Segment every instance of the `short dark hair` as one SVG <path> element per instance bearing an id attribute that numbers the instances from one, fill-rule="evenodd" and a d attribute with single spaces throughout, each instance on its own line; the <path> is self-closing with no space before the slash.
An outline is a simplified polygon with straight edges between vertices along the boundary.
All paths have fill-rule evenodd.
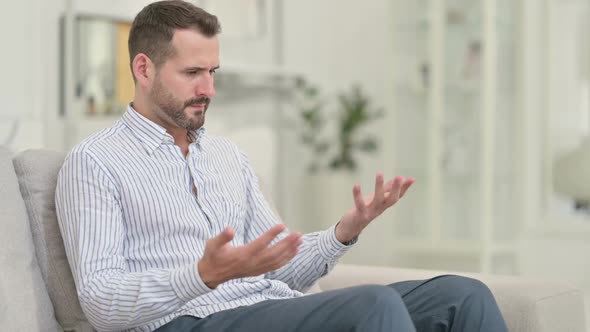
<path id="1" fill-rule="evenodd" d="M 129 35 L 128 44 L 131 67 L 134 59 L 137 54 L 142 53 L 146 54 L 154 63 L 158 67 L 164 63 L 169 57 L 175 55 L 175 49 L 172 47 L 171 42 L 176 29 L 193 29 L 201 33 L 206 37 L 212 37 L 218 34 L 222 30 L 217 17 L 194 5 L 188 2 L 180 0 L 166 0 L 152 3 L 143 8 L 136 16 L 132 24 Z M 135 77 L 131 68 L 133 76 Z"/>

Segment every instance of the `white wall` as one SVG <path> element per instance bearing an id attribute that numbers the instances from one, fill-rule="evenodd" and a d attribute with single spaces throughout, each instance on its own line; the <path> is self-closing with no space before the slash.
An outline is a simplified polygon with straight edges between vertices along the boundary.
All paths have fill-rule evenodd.
<path id="1" fill-rule="evenodd" d="M 145 6 L 154 1 L 146 0 L 127 0 L 123 1 L 119 0 L 72 0 L 75 11 L 79 13 L 97 15 L 131 21 L 138 12 Z"/>
<path id="2" fill-rule="evenodd" d="M 549 0 L 549 12 L 552 18 L 554 32 L 549 34 L 545 23 L 544 2 L 535 0 L 525 0 L 523 7 L 524 19 L 522 25 L 524 40 L 521 59 L 525 75 L 521 83 L 524 94 L 523 103 L 525 118 L 518 124 L 528 143 L 521 151 L 525 156 L 527 173 L 521 175 L 523 194 L 526 198 L 522 210 L 522 217 L 526 222 L 526 229 L 521 243 L 520 274 L 540 279 L 545 279 L 568 283 L 585 290 L 587 301 L 585 306 L 590 318 L 590 245 L 587 240 L 590 233 L 587 228 L 571 228 L 572 217 L 554 215 L 546 199 L 547 185 L 544 176 L 546 144 L 562 148 L 572 144 L 580 133 L 580 124 L 573 106 L 566 106 L 570 100 L 568 88 L 576 75 L 573 68 L 576 64 L 571 50 L 563 49 L 572 45 L 566 34 L 558 33 L 571 27 L 568 21 L 573 13 L 572 8 L 577 1 Z M 550 138 L 544 137 L 545 126 L 555 129 Z M 544 118 L 547 107 L 553 112 L 551 121 L 547 122 Z M 555 44 L 552 46 L 548 44 L 550 35 Z M 553 68 L 548 81 L 549 67 Z M 547 223 L 554 225 L 547 230 Z"/>
<path id="3" fill-rule="evenodd" d="M 2 102 L 2 107 L 0 111 L 0 144 L 5 143 L 15 122 L 18 121 L 20 130 L 14 138 L 12 146 L 38 144 L 43 136 L 39 134 L 39 118 L 41 113 L 38 107 L 41 103 L 38 92 L 39 87 L 37 79 L 42 78 L 39 72 L 42 68 L 39 59 L 39 54 L 42 50 L 37 44 L 39 36 L 35 33 L 39 26 L 38 17 L 38 11 L 35 0 L 26 0 L 13 3 L 9 10 L 2 10 L 0 22 L 0 37 L 4 42 L 3 50 L 0 55 L 3 66 L 3 71 L 0 80 L 0 87 Z M 24 135 L 25 130 L 30 134 Z"/>
<path id="4" fill-rule="evenodd" d="M 300 0 L 296 1 L 284 1 L 285 24 L 284 41 L 284 65 L 306 74 L 311 83 L 318 84 L 325 94 L 332 95 L 337 91 L 348 90 L 353 83 L 360 83 L 365 91 L 372 97 L 375 106 L 383 106 L 386 110 L 386 117 L 371 126 L 371 130 L 377 131 L 382 140 L 379 154 L 375 156 L 360 155 L 361 166 L 358 173 L 354 176 L 363 187 L 365 194 L 373 188 L 374 176 L 377 171 L 384 171 L 386 177 L 393 177 L 389 140 L 391 132 L 387 124 L 390 120 L 391 113 L 392 48 L 391 34 L 392 24 L 392 2 L 388 0 L 374 0 L 361 2 L 353 0 L 329 0 L 323 1 Z M 288 223 L 296 228 L 310 230 L 309 221 L 304 218 L 309 207 L 304 205 L 302 197 L 309 193 L 303 178 L 301 156 L 295 146 L 286 146 L 285 165 L 292 165 L 288 170 L 288 177 L 284 187 L 286 200 L 284 208 L 284 213 Z M 392 231 L 392 217 L 388 212 L 369 227 L 360 242 L 344 260 L 349 262 L 387 264 L 392 257 L 388 239 Z M 342 213 L 353 204 L 351 193 L 348 200 L 342 202 Z M 334 224 L 340 216 L 335 216 Z"/>
<path id="5" fill-rule="evenodd" d="M 16 2 L 11 10 L 3 10 L 1 15 L 0 24 L 0 36 L 5 42 L 1 55 L 4 68 L 2 75 L 4 78 L 0 83 L 0 91 L 2 91 L 3 106 L 0 110 L 0 115 L 14 115 L 16 109 L 21 109 L 22 114 L 31 114 L 32 108 L 32 100 L 28 98 L 27 93 L 31 91 L 33 69 L 30 65 L 32 62 L 34 49 L 32 44 L 33 36 L 33 27 L 29 23 L 33 20 L 22 20 L 26 17 L 29 17 L 33 7 L 33 0 Z M 7 64 L 18 64 L 13 66 Z"/>
<path id="6" fill-rule="evenodd" d="M 549 37 L 551 44 L 549 51 L 549 57 L 554 65 L 550 66 L 549 79 L 550 97 L 550 121 L 552 130 L 551 145 L 555 156 L 561 154 L 566 150 L 575 148 L 584 134 L 588 135 L 588 109 L 584 113 L 580 108 L 580 103 L 582 90 L 580 84 L 585 66 L 584 60 L 581 56 L 580 37 L 579 33 L 581 17 L 580 13 L 587 9 L 582 0 L 575 1 L 551 1 L 548 20 L 550 26 Z"/>
<path id="7" fill-rule="evenodd" d="M 0 88 L 3 106 L 0 110 L 0 144 L 6 143 L 9 131 L 14 127 L 14 122 L 18 120 L 18 130 L 9 147 L 15 151 L 31 148 L 43 148 L 64 149 L 64 127 L 59 115 L 59 94 L 60 84 L 59 61 L 60 44 L 59 19 L 65 12 L 66 0 L 23 0 L 11 3 L 10 10 L 2 10 L 0 22 L 0 36 L 7 44 L 1 55 L 4 66 L 0 82 Z M 135 13 L 150 1 L 108 1 L 72 0 L 74 7 L 81 12 L 131 19 Z"/>
<path id="8" fill-rule="evenodd" d="M 63 129 L 58 119 L 59 89 L 59 19 L 65 9 L 65 0 L 22 0 L 11 4 L 10 10 L 3 10 L 0 22 L 0 35 L 6 42 L 6 47 L 0 55 L 4 64 L 2 76 L 0 76 L 0 89 L 2 96 L 3 106 L 0 110 L 0 144 L 5 143 L 8 129 L 13 127 L 14 121 L 18 121 L 18 130 L 9 147 L 15 151 L 31 148 L 49 147 L 59 149 L 62 145 Z"/>

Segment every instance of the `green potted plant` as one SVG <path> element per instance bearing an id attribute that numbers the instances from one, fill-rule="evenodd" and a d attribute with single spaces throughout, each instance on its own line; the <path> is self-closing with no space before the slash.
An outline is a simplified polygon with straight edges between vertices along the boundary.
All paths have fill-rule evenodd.
<path id="1" fill-rule="evenodd" d="M 309 152 L 309 162 L 303 181 L 302 194 L 303 208 L 306 212 L 307 232 L 331 226 L 352 203 L 352 186 L 360 180 L 360 175 L 355 172 L 359 166 L 360 153 L 376 153 L 378 146 L 377 137 L 364 130 L 368 124 L 383 116 L 383 110 L 374 107 L 371 101 L 358 84 L 352 85 L 350 89 L 337 94 L 335 99 L 331 102 L 320 93 L 319 88 L 302 79 L 296 79 L 293 99 L 296 111 L 290 113 L 297 118 L 293 126 L 300 142 Z"/>
<path id="2" fill-rule="evenodd" d="M 295 121 L 290 122 L 291 128 L 296 129 L 300 143 L 310 149 L 312 157 L 307 169 L 310 174 L 316 173 L 321 169 L 322 165 L 321 157 L 326 153 L 329 147 L 329 142 L 322 137 L 326 124 L 324 109 L 326 103 L 323 97 L 320 95 L 319 88 L 307 82 L 304 78 L 298 77 L 295 81 L 294 91 L 292 98 L 296 111 L 294 113 L 296 118 Z"/>
<path id="3" fill-rule="evenodd" d="M 358 84 L 354 84 L 348 91 L 340 92 L 337 96 L 337 102 L 332 112 L 326 111 L 328 106 L 325 98 L 321 96 L 319 89 L 302 78 L 298 78 L 295 82 L 295 106 L 298 110 L 297 117 L 299 136 L 301 143 L 311 151 L 311 161 L 308 168 L 308 173 L 316 173 L 323 170 L 334 171 L 355 171 L 358 167 L 357 152 L 374 153 L 378 147 L 378 139 L 373 135 L 361 132 L 364 126 L 383 116 L 383 110 L 374 108 L 369 98 Z M 330 136 L 326 136 L 324 132 L 331 123 L 336 131 Z"/>
<path id="4" fill-rule="evenodd" d="M 363 137 L 360 136 L 362 127 L 375 120 L 383 116 L 383 109 L 373 109 L 369 99 L 364 93 L 359 85 L 353 85 L 350 91 L 338 94 L 337 123 L 336 152 L 329 161 L 329 168 L 336 170 L 346 170 L 353 171 L 357 169 L 358 165 L 355 153 L 357 151 L 371 153 L 376 152 L 378 144 L 377 139 L 374 135 L 367 134 Z"/>

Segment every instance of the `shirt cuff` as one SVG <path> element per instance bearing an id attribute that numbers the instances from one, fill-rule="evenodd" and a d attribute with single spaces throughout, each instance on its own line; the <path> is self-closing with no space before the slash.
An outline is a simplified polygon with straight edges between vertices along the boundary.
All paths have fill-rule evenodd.
<path id="1" fill-rule="evenodd" d="M 356 242 L 355 238 L 350 245 L 346 245 L 342 243 L 336 238 L 335 233 L 335 225 L 320 233 L 318 238 L 319 246 L 319 252 L 321 256 L 327 260 L 332 260 L 337 259 L 344 255 L 352 246 L 352 244 Z"/>
<path id="2" fill-rule="evenodd" d="M 190 264 L 190 265 L 172 272 L 171 281 L 172 286 L 178 297 L 183 301 L 187 302 L 199 296 L 212 291 L 202 280 L 198 270 L 198 263 Z"/>

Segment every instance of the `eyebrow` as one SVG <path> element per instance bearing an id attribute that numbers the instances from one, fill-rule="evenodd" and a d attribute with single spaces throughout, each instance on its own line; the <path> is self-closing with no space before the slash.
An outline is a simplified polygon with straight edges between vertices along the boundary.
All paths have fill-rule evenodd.
<path id="1" fill-rule="evenodd" d="M 210 69 L 209 69 L 202 67 L 189 67 L 184 69 L 184 71 L 194 71 L 211 70 L 216 70 L 220 68 L 220 66 L 218 65 L 214 67 Z"/>

